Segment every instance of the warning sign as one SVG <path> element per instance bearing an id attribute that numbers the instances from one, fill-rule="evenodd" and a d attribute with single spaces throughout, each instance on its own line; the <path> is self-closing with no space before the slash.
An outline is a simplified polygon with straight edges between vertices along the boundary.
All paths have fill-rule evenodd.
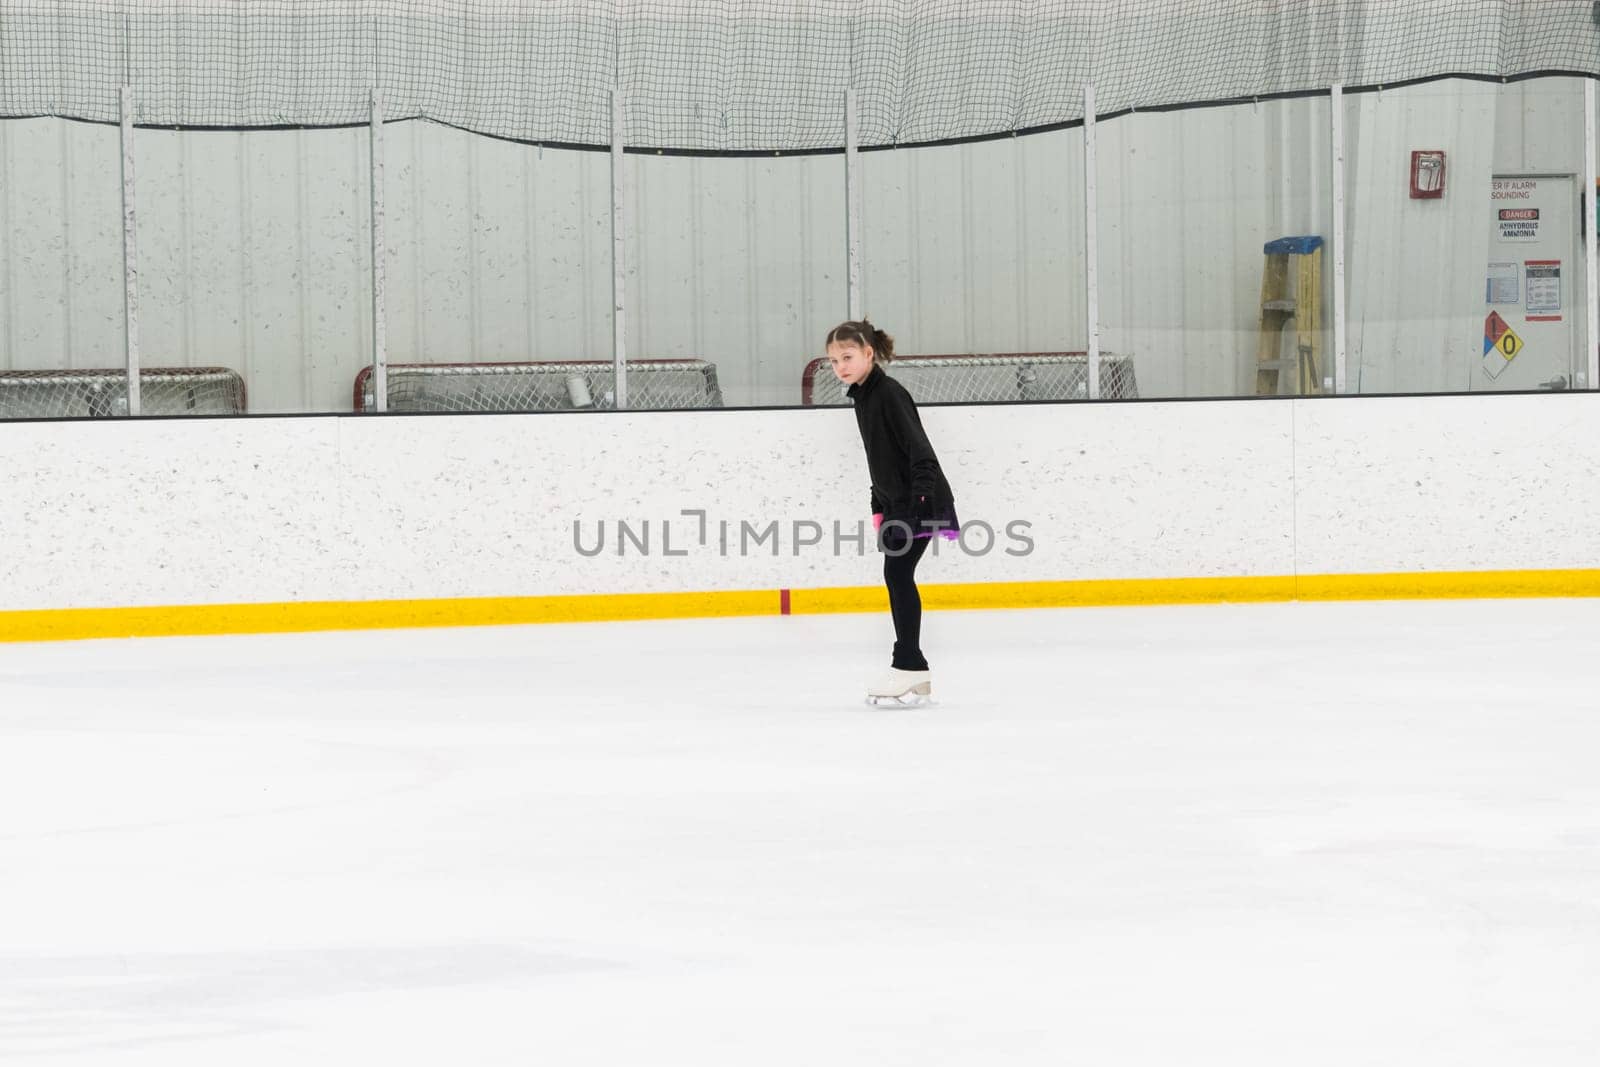
<path id="1" fill-rule="evenodd" d="M 1499 228 L 1499 240 L 1503 242 L 1530 242 L 1539 240 L 1540 208 L 1500 208 L 1497 213 Z"/>
<path id="2" fill-rule="evenodd" d="M 1496 378 L 1505 368 L 1525 347 L 1523 340 L 1517 335 L 1497 312 L 1490 312 L 1485 321 L 1483 368 L 1491 379 Z"/>
<path id="3" fill-rule="evenodd" d="M 1515 358 L 1523 349 L 1524 343 L 1520 336 L 1508 328 L 1495 343 L 1495 348 L 1507 362 Z"/>

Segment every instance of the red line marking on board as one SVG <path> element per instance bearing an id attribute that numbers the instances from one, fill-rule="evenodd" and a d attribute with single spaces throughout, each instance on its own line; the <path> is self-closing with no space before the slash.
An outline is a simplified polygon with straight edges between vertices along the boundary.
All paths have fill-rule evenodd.
<path id="1" fill-rule="evenodd" d="M 1525 317 L 1525 321 L 1532 322 L 1557 322 L 1562 321 L 1562 316 L 1558 315 L 1546 316 L 1540 316 L 1530 315 Z"/>
<path id="2" fill-rule="evenodd" d="M 780 590 L 780 614 L 785 615 L 791 614 L 791 604 L 790 589 L 784 588 Z"/>

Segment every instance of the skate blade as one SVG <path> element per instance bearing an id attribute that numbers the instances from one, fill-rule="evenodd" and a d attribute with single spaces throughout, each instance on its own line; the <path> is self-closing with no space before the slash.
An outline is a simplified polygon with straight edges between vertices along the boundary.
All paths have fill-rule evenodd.
<path id="1" fill-rule="evenodd" d="M 883 708 L 910 708 L 931 706 L 933 702 L 930 694 L 912 691 L 898 696 L 868 696 L 865 701 L 868 706 Z"/>

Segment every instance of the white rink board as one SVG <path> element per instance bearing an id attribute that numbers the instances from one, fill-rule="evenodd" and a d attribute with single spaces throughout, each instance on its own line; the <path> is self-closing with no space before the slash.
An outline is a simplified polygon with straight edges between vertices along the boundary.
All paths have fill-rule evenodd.
<path id="1" fill-rule="evenodd" d="M 1374 398 L 1354 402 L 1296 402 L 1296 559 L 1301 574 L 1594 568 L 1600 539 L 1600 397 L 1565 394 L 1490 397 Z"/>
<path id="2" fill-rule="evenodd" d="M 867 513 L 868 477 L 850 410 L 728 411 L 685 413 L 277 418 L 29 423 L 0 425 L 0 464 L 7 473 L 0 505 L 0 610 L 857 586 L 879 581 L 879 558 L 847 541 L 834 553 L 833 524 L 852 534 Z M 927 582 L 1001 582 L 1586 567 L 1600 506 L 1600 399 L 1583 395 L 1195 402 L 925 408 L 922 414 L 969 524 L 983 519 L 999 531 L 994 550 L 977 556 L 947 547 L 918 574 Z M 639 527 L 651 522 L 650 552 L 618 551 L 617 522 Z M 780 543 L 740 545 L 740 523 L 758 530 L 777 520 Z M 819 522 L 825 543 L 794 551 L 794 523 Z M 1032 551 L 1019 556 L 1004 527 L 1017 519 L 1031 524 Z M 576 521 L 589 548 L 605 523 L 605 551 L 588 559 L 573 544 Z M 698 522 L 685 509 L 707 512 L 709 544 L 698 545 Z M 665 556 L 660 525 L 671 521 L 674 556 Z M 718 546 L 721 522 L 731 529 L 727 554 Z"/>

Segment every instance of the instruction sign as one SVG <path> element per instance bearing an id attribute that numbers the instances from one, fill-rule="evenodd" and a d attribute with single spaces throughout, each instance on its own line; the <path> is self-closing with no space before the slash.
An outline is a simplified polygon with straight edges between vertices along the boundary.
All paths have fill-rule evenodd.
<path id="1" fill-rule="evenodd" d="M 1526 316 L 1529 321 L 1560 321 L 1562 311 L 1561 262 L 1557 260 L 1529 260 L 1525 262 L 1526 276 Z"/>
<path id="2" fill-rule="evenodd" d="M 1487 303 L 1491 305 L 1519 305 L 1521 301 L 1521 264 L 1514 261 L 1489 263 L 1487 283 Z"/>
<path id="3" fill-rule="evenodd" d="M 1499 206 L 1514 206 L 1527 205 L 1535 200 L 1538 192 L 1540 179 L 1535 177 L 1497 177 L 1492 179 L 1492 200 Z"/>

